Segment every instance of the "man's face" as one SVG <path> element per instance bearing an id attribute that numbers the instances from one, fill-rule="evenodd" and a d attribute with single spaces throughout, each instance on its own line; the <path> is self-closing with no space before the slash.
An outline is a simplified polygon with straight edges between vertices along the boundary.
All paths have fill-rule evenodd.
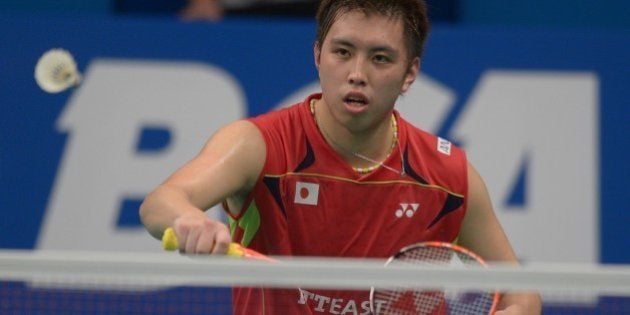
<path id="1" fill-rule="evenodd" d="M 399 19 L 393 19 L 377 14 L 366 15 L 361 12 L 352 11 L 341 15 L 334 22 L 324 40 L 315 47 L 315 61 L 317 66 L 324 99 L 336 121 L 357 132 L 371 128 L 388 118 L 398 96 L 407 90 L 417 75 L 419 66 L 418 57 L 410 64 L 403 35 L 403 22 Z"/>

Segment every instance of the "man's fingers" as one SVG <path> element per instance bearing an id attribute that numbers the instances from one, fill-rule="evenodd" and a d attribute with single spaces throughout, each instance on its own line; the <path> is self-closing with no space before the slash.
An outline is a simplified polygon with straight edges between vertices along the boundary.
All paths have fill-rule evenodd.
<path id="1" fill-rule="evenodd" d="M 202 233 L 198 239 L 196 246 L 195 252 L 193 253 L 198 254 L 208 254 L 212 253 L 215 241 L 214 234 L 214 233 L 206 231 L 203 231 L 206 233 Z"/>
<path id="2" fill-rule="evenodd" d="M 215 242 L 214 247 L 212 251 L 212 254 L 226 254 L 230 243 L 231 241 L 231 236 L 226 226 L 222 225 L 218 227 L 215 235 Z"/>
<path id="3" fill-rule="evenodd" d="M 185 254 L 226 254 L 231 240 L 231 236 L 229 230 L 225 224 L 210 220 L 199 220 L 196 218 L 182 218 L 175 221 L 173 225 L 173 229 L 177 238 L 180 253 Z"/>
<path id="4" fill-rule="evenodd" d="M 197 245 L 200 234 L 201 231 L 197 229 L 192 229 L 192 230 L 188 232 L 185 243 L 185 250 L 184 252 L 188 254 L 192 254 L 196 253 Z"/>

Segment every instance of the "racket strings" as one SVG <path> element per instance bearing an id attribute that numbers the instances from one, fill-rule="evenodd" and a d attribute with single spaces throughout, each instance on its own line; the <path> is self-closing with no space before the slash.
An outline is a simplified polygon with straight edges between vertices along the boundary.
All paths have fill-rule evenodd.
<path id="1" fill-rule="evenodd" d="M 454 289 L 422 289 L 394 288 L 380 289 L 376 288 L 373 292 L 374 314 L 394 314 L 398 315 L 413 314 L 488 314 L 494 305 L 494 292 L 472 291 L 465 291 Z M 482 265 L 476 257 L 465 252 L 456 251 L 448 247 L 429 246 L 413 248 L 400 252 L 388 265 L 448 266 L 454 268 L 477 267 Z"/>
<path id="2" fill-rule="evenodd" d="M 435 291 L 411 291 L 407 289 L 395 289 L 376 293 L 374 297 L 375 301 L 376 301 L 375 314 L 446 314 L 445 312 L 440 312 L 440 306 L 444 307 L 444 300 L 441 292 Z"/>

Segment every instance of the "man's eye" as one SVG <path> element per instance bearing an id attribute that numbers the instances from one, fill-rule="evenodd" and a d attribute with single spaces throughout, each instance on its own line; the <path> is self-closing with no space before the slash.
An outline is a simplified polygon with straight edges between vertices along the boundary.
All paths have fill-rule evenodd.
<path id="1" fill-rule="evenodd" d="M 377 55 L 373 58 L 375 62 L 380 63 L 387 63 L 391 61 L 392 60 L 388 57 L 384 55 Z"/>
<path id="2" fill-rule="evenodd" d="M 349 51 L 345 49 L 339 49 L 335 50 L 335 52 L 336 55 L 344 57 L 349 56 Z"/>

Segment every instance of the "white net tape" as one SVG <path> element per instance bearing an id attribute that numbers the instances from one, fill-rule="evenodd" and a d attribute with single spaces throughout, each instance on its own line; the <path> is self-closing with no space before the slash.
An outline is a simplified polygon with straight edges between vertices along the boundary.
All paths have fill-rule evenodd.
<path id="1" fill-rule="evenodd" d="M 104 314 L 114 312 L 121 314 L 157 314 L 152 298 L 174 310 L 162 314 L 189 313 L 231 314 L 230 287 L 257 286 L 285 288 L 356 289 L 367 290 L 371 287 L 407 287 L 440 288 L 445 290 L 488 289 L 503 291 L 535 291 L 541 293 L 546 306 L 570 305 L 567 311 L 546 311 L 545 314 L 575 314 L 577 309 L 591 310 L 582 314 L 622 314 L 630 312 L 630 265 L 530 264 L 522 266 L 491 265 L 489 269 L 431 265 L 423 267 L 399 265 L 384 267 L 384 259 L 279 258 L 278 263 L 214 256 L 183 256 L 172 253 L 141 254 L 93 252 L 15 251 L 0 251 L 0 313 L 7 314 L 37 313 L 46 314 L 98 314 L 93 305 L 101 305 Z M 71 298 L 88 300 L 59 305 L 59 300 L 67 298 L 68 294 L 58 294 L 59 288 L 75 292 L 126 292 L 137 295 L 141 302 L 121 302 L 128 298 L 106 296 L 114 302 L 97 302 L 98 296 L 73 294 Z M 180 297 L 174 297 L 178 287 L 215 289 L 224 288 L 210 310 L 202 307 L 214 299 L 208 293 L 195 291 L 200 297 L 191 302 L 191 292 L 181 293 Z M 135 306 L 136 312 L 122 312 L 120 307 L 130 303 Z M 185 303 L 199 308 L 199 312 L 189 309 L 181 309 Z M 147 292 L 163 292 L 156 297 L 141 295 Z M 602 310 L 602 297 L 614 297 L 605 301 L 607 309 Z M 216 303 L 224 303 L 222 311 L 216 311 Z M 70 307 L 85 311 L 67 311 Z M 58 312 L 50 310 L 55 304 Z M 173 298 L 169 303 L 165 298 Z"/>
<path id="2" fill-rule="evenodd" d="M 186 257 L 171 253 L 155 254 L 106 253 L 100 252 L 9 251 L 0 251 L 0 279 L 16 281 L 50 279 L 54 278 L 71 280 L 91 279 L 106 283 L 178 284 L 210 286 L 259 285 L 278 287 L 304 286 L 326 288 L 357 289 L 374 286 L 442 287 L 520 290 L 593 292 L 615 295 L 630 295 L 630 266 L 618 265 L 559 264 L 533 264 L 521 266 L 491 265 L 489 269 L 475 268 L 459 268 L 451 266 L 430 266 L 422 267 L 401 265 L 384 268 L 384 260 L 372 259 L 296 258 L 282 260 L 278 263 L 273 263 L 216 256 L 190 256 Z"/>

